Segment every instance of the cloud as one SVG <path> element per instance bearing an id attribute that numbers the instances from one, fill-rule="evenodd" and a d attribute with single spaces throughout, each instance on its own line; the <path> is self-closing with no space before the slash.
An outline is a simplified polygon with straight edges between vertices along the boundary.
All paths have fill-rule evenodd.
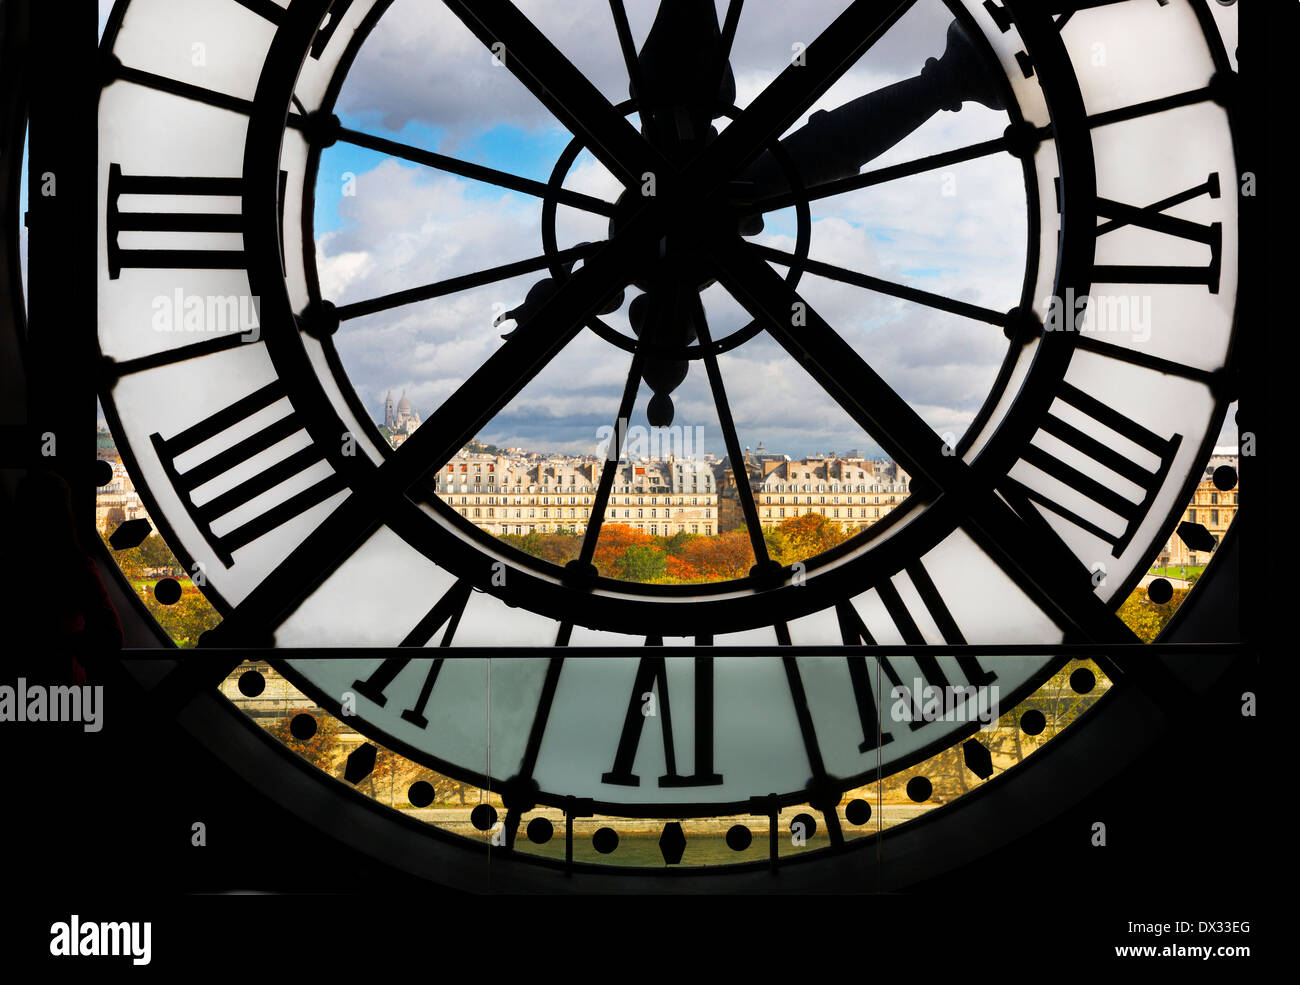
<path id="1" fill-rule="evenodd" d="M 815 202 L 811 256 L 819 260 L 1006 311 L 1017 302 L 1025 250 L 1023 178 L 1007 155 Z M 359 176 L 356 196 L 339 201 L 342 227 L 318 238 L 317 251 L 324 294 L 341 305 L 540 254 L 541 210 L 537 199 L 389 161 Z M 390 132 L 415 124 L 439 135 L 439 150 L 449 153 L 506 124 L 540 135 L 555 133 L 557 122 L 509 72 L 493 65 L 490 54 L 441 4 L 397 0 L 364 46 L 342 91 L 339 110 Z M 961 431 L 983 403 L 1006 348 L 998 328 L 819 277 L 806 275 L 799 288 L 804 297 L 934 429 Z M 521 301 L 542 273 L 346 322 L 337 339 L 343 361 L 363 400 L 378 416 L 386 390 L 405 390 L 423 416 L 465 381 L 502 343 L 491 319 Z M 871 439 L 765 334 L 720 360 L 741 442 L 798 454 L 871 445 Z M 557 450 L 589 449 L 599 427 L 611 424 L 628 370 L 628 354 L 585 332 L 481 431 L 485 440 Z M 783 0 L 747 2 L 732 56 L 742 106 L 788 65 L 792 43 L 811 41 L 844 7 L 842 0 L 803 0 L 796 10 Z M 942 55 L 950 15 L 937 0 L 922 1 L 813 108 L 829 108 L 916 74 L 927 57 Z M 603 3 L 598 18 L 568 0 L 520 0 L 519 7 L 612 101 L 626 97 L 626 71 Z M 941 113 L 872 163 L 876 167 L 987 139 L 1005 128 L 1006 116 L 970 104 L 960 113 Z M 705 427 L 708 451 L 724 451 L 703 366 L 697 362 L 674 395 L 678 424 Z M 583 153 L 566 179 L 565 186 L 613 201 L 621 189 L 605 168 Z M 560 246 L 605 238 L 606 218 L 561 206 L 556 222 Z M 740 306 L 715 287 L 705 297 L 714 336 L 722 337 L 749 321 Z M 648 30 L 658 2 L 628 2 L 629 20 L 638 45 Z M 775 216 L 759 242 L 792 250 L 792 232 Z M 627 331 L 626 309 L 606 320 Z M 633 423 L 644 423 L 645 390 Z"/>

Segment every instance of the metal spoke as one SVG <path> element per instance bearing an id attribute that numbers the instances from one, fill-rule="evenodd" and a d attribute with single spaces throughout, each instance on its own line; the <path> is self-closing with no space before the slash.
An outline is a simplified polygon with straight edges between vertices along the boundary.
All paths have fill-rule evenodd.
<path id="1" fill-rule="evenodd" d="M 532 782 L 542 742 L 548 723 L 564 662 L 564 657 L 553 657 L 548 661 L 546 673 L 536 705 L 523 756 L 517 773 L 508 780 L 503 793 L 510 794 L 512 802 L 521 789 L 526 789 Z M 506 847 L 513 849 L 522 811 L 517 803 L 506 803 L 507 813 L 505 821 Z"/>
<path id="2" fill-rule="evenodd" d="M 812 778 L 812 785 L 823 797 L 830 788 L 830 781 L 825 767 L 799 666 L 795 657 L 782 657 L 782 662 L 787 684 Z M 821 812 L 826 823 L 832 846 L 837 847 L 843 844 L 843 835 L 835 806 L 825 807 L 810 804 Z M 777 628 L 778 638 L 783 645 L 789 645 L 788 625 L 780 624 Z"/>
<path id="3" fill-rule="evenodd" d="M 442 0 L 448 8 L 490 51 L 499 52 L 504 64 L 565 127 L 582 140 L 590 152 L 627 188 L 640 187 L 646 173 L 656 174 L 662 192 L 675 173 L 673 168 L 571 62 L 508 0 Z"/>
<path id="4" fill-rule="evenodd" d="M 609 498 L 622 456 L 622 447 L 635 400 L 641 386 L 645 355 L 644 345 L 638 345 L 632 360 L 610 442 L 588 522 L 578 560 L 578 567 L 584 569 L 592 563 Z"/>
<path id="5" fill-rule="evenodd" d="M 1046 611 L 1087 639 L 1099 642 L 1129 642 L 1134 634 L 1086 585 L 1069 577 L 1079 563 L 1062 546 L 1046 541 L 1023 520 L 958 457 L 948 454 L 940 437 L 872 368 L 738 236 L 718 241 L 712 253 L 721 282 L 754 317 L 764 319 L 771 334 L 882 448 L 938 494 L 949 498 L 965 519 L 968 532 L 1008 575 Z M 793 324 L 794 309 L 804 313 L 799 326 Z"/>
<path id="6" fill-rule="evenodd" d="M 793 254 L 754 243 L 752 248 L 765 259 L 786 266 L 797 264 L 803 267 L 806 272 L 961 316 L 1004 327 L 1008 324 L 1008 314 L 976 305 L 849 270 L 840 266 L 808 259 L 801 260 Z"/>
<path id="7" fill-rule="evenodd" d="M 352 494 L 270 573 L 207 638 L 210 645 L 237 645 L 246 641 L 264 639 L 380 525 L 409 488 L 423 476 L 440 468 L 535 377 L 584 327 L 586 322 L 611 296 L 626 285 L 635 259 L 659 233 L 651 217 L 643 212 L 633 216 L 612 240 L 591 258 L 406 440 L 379 466 L 354 482 Z"/>
<path id="8" fill-rule="evenodd" d="M 743 7 L 744 0 L 730 0 L 726 16 L 721 29 L 721 43 L 714 83 L 708 91 L 711 93 L 718 92 L 722 85 L 728 71 L 730 56 Z"/>
<path id="9" fill-rule="evenodd" d="M 592 196 L 562 188 L 551 188 L 545 183 L 433 152 L 404 143 L 348 128 L 340 128 L 337 133 L 338 140 L 443 171 L 541 198 L 552 195 L 562 204 L 585 211 L 607 216 L 614 215 L 614 204 Z"/>
<path id="10" fill-rule="evenodd" d="M 731 0 L 722 28 L 722 62 L 724 66 L 729 60 L 743 7 L 744 0 Z"/>
<path id="11" fill-rule="evenodd" d="M 583 244 L 560 252 L 552 256 L 542 255 L 529 259 L 486 269 L 426 285 L 339 307 L 337 313 L 340 320 L 347 320 L 468 290 L 547 268 L 552 262 L 561 264 L 583 259 L 597 250 L 597 244 Z"/>
<path id="12" fill-rule="evenodd" d="M 734 178 L 803 115 L 917 0 L 855 0 L 804 52 L 804 65 L 790 65 L 740 114 L 686 171 L 683 177 L 702 194 L 708 194 Z"/>
<path id="13" fill-rule="evenodd" d="M 611 11 L 628 75 L 630 92 L 639 95 L 643 93 L 638 55 L 632 35 L 623 0 L 610 0 Z"/>
<path id="14" fill-rule="evenodd" d="M 253 105 L 251 101 L 146 71 L 123 65 L 111 55 L 108 63 L 114 79 L 132 83 L 215 107 L 251 116 L 253 111 Z"/>
<path id="15" fill-rule="evenodd" d="M 739 203 L 747 206 L 755 213 L 765 213 L 789 207 L 802 200 L 815 201 L 965 162 L 1008 150 L 1007 137 L 999 138 L 932 155 L 896 165 L 865 172 L 855 176 L 808 186 L 798 193 L 786 192 L 756 200 L 752 203 Z"/>
<path id="16" fill-rule="evenodd" d="M 702 300 L 697 292 L 690 291 L 692 314 L 704 361 L 710 387 L 737 489 L 738 496 L 745 518 L 757 567 L 766 567 L 770 561 L 761 523 L 749 483 L 741 446 L 738 438 L 716 355 L 712 347 L 712 341 Z"/>

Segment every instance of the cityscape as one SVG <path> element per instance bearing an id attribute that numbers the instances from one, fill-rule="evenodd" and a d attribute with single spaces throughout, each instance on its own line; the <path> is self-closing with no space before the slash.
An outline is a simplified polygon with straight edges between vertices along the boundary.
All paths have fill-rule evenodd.
<path id="1" fill-rule="evenodd" d="M 733 470 L 729 459 L 706 453 L 691 457 L 621 459 L 605 512 L 596 563 L 603 575 L 634 581 L 709 581 L 744 576 L 753 562 Z M 436 474 L 433 485 L 438 498 L 468 523 L 527 552 L 562 564 L 576 556 L 591 513 L 605 458 L 595 446 L 585 457 L 470 443 Z M 898 463 L 865 457 L 858 449 L 794 459 L 760 444 L 744 451 L 744 468 L 773 556 L 785 563 L 805 559 L 880 522 L 907 500 L 909 476 Z M 99 454 L 112 466 L 112 479 L 98 490 L 95 526 L 106 536 L 122 522 L 148 517 L 144 506 L 105 426 L 99 426 Z M 1238 509 L 1239 490 L 1222 491 L 1213 482 L 1216 468 L 1237 466 L 1236 455 L 1214 454 L 1179 522 L 1203 526 L 1215 547 L 1226 533 Z M 1167 577 L 1176 589 L 1188 589 L 1204 568 L 1214 549 L 1205 541 L 1190 546 L 1174 526 L 1153 564 L 1149 577 Z M 396 403 L 389 393 L 380 433 L 395 448 L 419 427 L 422 420 L 403 395 Z M 665 563 L 626 564 L 623 556 L 633 549 L 659 546 Z"/>
<path id="2" fill-rule="evenodd" d="M 526 547 L 540 535 L 582 534 L 587 527 L 604 462 L 600 447 L 585 456 L 550 454 L 513 447 L 503 449 L 473 441 L 437 474 L 434 487 L 440 500 L 480 530 Z M 761 440 L 756 448 L 744 449 L 744 466 L 762 527 L 774 530 L 799 517 L 813 517 L 822 529 L 821 546 L 829 539 L 838 542 L 881 521 L 908 499 L 910 476 L 897 462 L 865 457 L 858 449 L 797 459 L 765 448 Z M 653 539 L 684 535 L 714 537 L 745 528 L 734 471 L 728 459 L 705 453 L 689 458 L 636 456 L 620 461 L 601 527 L 620 526 Z M 1225 466 L 1236 469 L 1237 456 L 1216 448 L 1180 522 L 1203 525 L 1216 548 L 1232 523 L 1238 506 L 1239 490 L 1222 491 L 1214 484 L 1214 471 Z M 1188 588 L 1202 570 L 1213 552 L 1202 542 L 1193 547 L 1174 528 L 1154 563 L 1151 576 L 1169 576 L 1175 588 Z M 420 426 L 421 419 L 404 395 L 396 405 L 389 392 L 380 433 L 396 448 Z"/>

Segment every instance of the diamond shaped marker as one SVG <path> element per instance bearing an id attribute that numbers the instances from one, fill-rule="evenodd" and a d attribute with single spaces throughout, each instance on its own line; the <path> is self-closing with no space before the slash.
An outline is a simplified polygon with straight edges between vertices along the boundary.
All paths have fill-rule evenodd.
<path id="1" fill-rule="evenodd" d="M 152 532 L 152 527 L 148 519 L 138 518 L 120 523 L 108 539 L 113 550 L 117 551 L 129 549 L 136 547 L 143 543 Z"/>
<path id="2" fill-rule="evenodd" d="M 670 822 L 665 825 L 659 841 L 659 848 L 666 863 L 672 865 L 680 863 L 686 846 L 686 838 L 680 822 Z"/>
<path id="3" fill-rule="evenodd" d="M 1216 545 L 1213 537 L 1204 525 L 1185 521 L 1180 523 L 1177 529 L 1177 534 L 1190 550 L 1208 552 L 1213 551 Z"/>
<path id="4" fill-rule="evenodd" d="M 344 775 L 345 780 L 355 785 L 368 776 L 375 768 L 377 748 L 372 744 L 367 742 L 356 748 L 347 758 Z"/>
<path id="5" fill-rule="evenodd" d="M 993 767 L 989 750 L 976 739 L 971 738 L 963 745 L 964 760 L 967 767 L 981 779 L 987 779 L 993 774 Z"/>

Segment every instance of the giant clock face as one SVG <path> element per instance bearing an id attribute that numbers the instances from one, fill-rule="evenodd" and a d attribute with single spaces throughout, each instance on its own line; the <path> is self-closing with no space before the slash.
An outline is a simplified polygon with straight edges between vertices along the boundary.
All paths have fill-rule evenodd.
<path id="1" fill-rule="evenodd" d="M 1235 75 L 1205 0 L 850 2 L 742 107 L 726 62 L 738 17 L 764 17 L 763 4 L 714 11 L 664 0 L 645 39 L 623 30 L 633 97 L 611 101 L 511 2 L 445 2 L 448 13 L 573 135 L 548 182 L 508 175 L 345 127 L 332 114 L 347 73 L 380 19 L 400 12 L 382 0 L 122 0 L 108 25 L 101 123 L 100 339 L 106 413 L 156 523 L 225 619 L 207 643 L 280 648 L 280 672 L 367 735 L 427 765 L 531 803 L 561 806 L 577 796 L 601 813 L 674 817 L 735 813 L 759 797 L 825 806 L 830 826 L 839 792 L 896 772 L 972 734 L 978 716 L 900 722 L 890 692 L 901 684 L 988 691 L 1007 709 L 1063 665 L 1059 644 L 1133 642 L 1116 613 L 1181 514 L 1235 398 L 1231 368 L 1238 271 L 1237 170 L 1230 109 Z M 681 376 L 706 381 L 732 461 L 740 452 L 719 357 L 764 339 L 913 478 L 905 506 L 839 547 L 786 568 L 768 557 L 752 489 L 741 474 L 737 496 L 755 558 L 750 576 L 711 585 L 659 586 L 606 581 L 591 566 L 594 530 L 578 560 L 562 569 L 492 541 L 436 498 L 431 478 L 567 346 L 597 343 L 629 386 L 607 417 L 624 422 L 646 384 L 652 422 L 668 423 Z M 311 224 L 322 152 L 346 142 L 537 197 L 548 219 L 536 244 L 502 243 L 502 266 L 364 303 L 322 297 Z M 1018 297 L 996 310 L 809 258 L 810 207 L 833 216 L 836 196 L 968 162 L 998 159 L 1025 188 L 1025 218 L 982 233 L 1022 258 Z M 383 440 L 357 395 L 335 341 L 354 316 L 525 274 L 550 280 L 482 363 L 397 450 Z M 943 434 L 873 366 L 874 354 L 817 311 L 815 283 L 840 281 L 944 312 L 1006 343 L 1000 367 L 964 434 Z M 837 106 L 823 97 L 901 18 L 925 15 L 938 25 L 936 50 L 917 51 L 914 77 Z M 992 139 L 877 169 L 870 162 L 936 115 L 977 105 L 1003 115 Z M 604 200 L 564 184 L 579 151 L 592 156 L 621 186 Z M 183 330 L 185 309 L 246 311 L 255 297 L 256 323 L 203 334 Z M 584 244 L 557 238 L 557 208 L 599 215 L 607 234 Z M 760 244 L 758 215 L 795 209 L 794 251 Z M 706 297 L 722 292 L 746 314 L 734 328 L 713 327 Z M 603 463 L 592 515 L 602 517 L 618 461 Z M 294 649 L 338 646 L 404 649 L 324 657 Z M 160 309 L 176 312 L 175 331 L 157 330 Z"/>

